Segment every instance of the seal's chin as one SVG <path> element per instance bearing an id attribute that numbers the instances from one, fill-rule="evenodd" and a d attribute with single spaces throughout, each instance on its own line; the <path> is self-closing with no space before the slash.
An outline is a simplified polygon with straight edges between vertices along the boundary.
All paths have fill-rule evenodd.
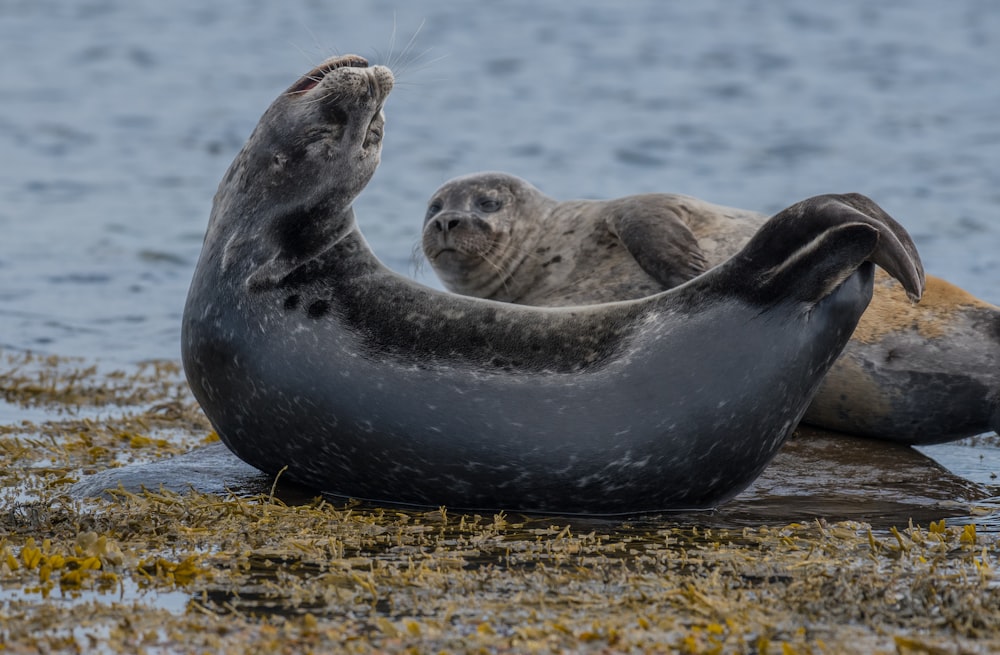
<path id="1" fill-rule="evenodd" d="M 436 266 L 442 267 L 446 269 L 453 268 L 465 270 L 479 266 L 482 262 L 482 258 L 474 253 L 468 252 L 458 249 L 449 247 L 445 247 L 432 256 L 428 256 L 429 261 Z"/>
<path id="2" fill-rule="evenodd" d="M 428 259 L 433 262 L 437 261 L 439 257 L 444 257 L 446 259 L 450 259 L 460 254 L 453 248 L 442 247 L 435 252 L 427 255 Z"/>
<path id="3" fill-rule="evenodd" d="M 369 65 L 366 59 L 357 55 L 345 55 L 328 59 L 305 75 L 295 84 L 288 89 L 287 93 L 303 93 L 308 91 L 318 85 L 326 75 L 337 69 L 350 67 L 353 68 L 368 68 Z"/>

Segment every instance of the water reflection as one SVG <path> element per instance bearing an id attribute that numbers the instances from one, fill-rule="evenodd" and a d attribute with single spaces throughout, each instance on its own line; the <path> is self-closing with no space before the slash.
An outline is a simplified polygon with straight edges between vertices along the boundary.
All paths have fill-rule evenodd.
<path id="1" fill-rule="evenodd" d="M 925 525 L 945 518 L 955 523 L 974 522 L 984 531 L 1000 531 L 1000 489 L 962 477 L 915 449 L 888 442 L 856 438 L 800 427 L 796 438 L 790 441 L 752 486 L 731 501 L 712 511 L 664 514 L 643 519 L 644 524 L 691 525 L 725 528 L 766 525 L 781 526 L 793 522 L 854 520 L 867 522 L 880 531 L 912 522 Z M 239 460 L 218 442 L 170 459 L 103 471 L 84 478 L 73 487 L 72 495 L 82 498 L 101 495 L 104 490 L 120 487 L 131 492 L 163 489 L 181 494 L 191 489 L 203 493 L 249 495 L 270 494 L 274 480 Z M 275 490 L 278 498 L 288 504 L 309 503 L 317 492 L 278 480 Z M 947 453 L 977 452 L 969 445 L 951 444 Z M 598 524 L 609 526 L 620 523 L 621 519 L 596 519 Z M 595 519 L 560 517 L 585 524 Z M 348 502 L 345 498 L 330 497 L 333 502 Z"/>

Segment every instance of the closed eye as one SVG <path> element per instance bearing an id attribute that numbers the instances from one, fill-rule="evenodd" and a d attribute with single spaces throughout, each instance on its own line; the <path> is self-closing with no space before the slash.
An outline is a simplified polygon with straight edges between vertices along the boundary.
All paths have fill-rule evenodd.
<path id="1" fill-rule="evenodd" d="M 482 211 L 488 213 L 493 213 L 499 211 L 502 206 L 502 202 L 497 199 L 484 197 L 477 200 L 477 207 Z"/>

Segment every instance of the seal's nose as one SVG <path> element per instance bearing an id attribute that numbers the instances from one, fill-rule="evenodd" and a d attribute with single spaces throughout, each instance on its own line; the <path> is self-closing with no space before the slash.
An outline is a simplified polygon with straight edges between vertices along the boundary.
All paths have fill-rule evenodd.
<path id="1" fill-rule="evenodd" d="M 438 232 L 446 233 L 452 231 L 460 225 L 464 221 L 461 217 L 454 214 L 443 214 L 433 219 L 432 223 Z"/>

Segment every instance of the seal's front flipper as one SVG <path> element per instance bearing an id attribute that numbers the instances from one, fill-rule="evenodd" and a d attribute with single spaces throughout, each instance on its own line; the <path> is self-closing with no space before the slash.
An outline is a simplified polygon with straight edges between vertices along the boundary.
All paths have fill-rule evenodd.
<path id="1" fill-rule="evenodd" d="M 881 266 L 901 283 L 912 300 L 920 299 L 924 286 L 924 273 L 916 248 L 905 229 L 868 198 L 856 194 L 815 196 L 792 206 L 770 218 L 734 258 L 738 263 L 722 265 L 743 273 L 743 280 L 736 275 L 723 276 L 735 291 L 760 304 L 767 304 L 791 297 L 801 301 L 815 303 L 830 293 L 866 260 Z M 746 279 L 746 270 L 758 271 L 751 279 Z"/>
<path id="2" fill-rule="evenodd" d="M 612 216 L 609 220 L 609 227 L 645 272 L 666 288 L 675 287 L 699 275 L 707 269 L 707 262 L 693 233 L 667 205 L 653 196 L 638 195 L 617 199 L 608 203 Z"/>

